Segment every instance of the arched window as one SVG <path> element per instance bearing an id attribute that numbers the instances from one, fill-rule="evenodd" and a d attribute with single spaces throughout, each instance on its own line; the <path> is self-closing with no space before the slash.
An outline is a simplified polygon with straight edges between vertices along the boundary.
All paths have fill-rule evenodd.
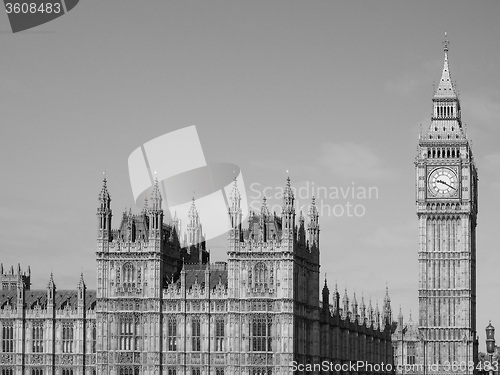
<path id="1" fill-rule="evenodd" d="M 43 353 L 43 323 L 41 322 L 35 322 L 33 323 L 32 334 L 32 349 L 33 353 Z"/>
<path id="2" fill-rule="evenodd" d="M 267 289 L 268 285 L 268 272 L 267 268 L 265 264 L 261 262 L 261 263 L 256 264 L 254 268 L 254 273 L 255 279 L 254 283 L 256 288 L 262 288 Z"/>
<path id="3" fill-rule="evenodd" d="M 139 375 L 139 368 L 134 366 L 121 366 L 119 369 L 119 375 Z"/>
<path id="4" fill-rule="evenodd" d="M 14 351 L 14 335 L 13 324 L 11 323 L 4 323 L 2 330 L 2 352 L 6 353 L 10 353 Z"/>
<path id="5" fill-rule="evenodd" d="M 250 372 L 251 375 L 272 375 L 272 369 L 267 367 L 260 367 L 258 368 L 252 368 Z"/>
<path id="6" fill-rule="evenodd" d="M 192 351 L 201 351 L 201 334 L 200 319 L 198 318 L 193 318 L 191 328 L 192 326 Z"/>
<path id="7" fill-rule="evenodd" d="M 169 352 L 170 351 L 177 351 L 177 321 L 175 317 L 170 317 L 168 321 L 168 328 L 167 337 L 168 343 L 167 343 Z"/>
<path id="8" fill-rule="evenodd" d="M 119 320 L 119 330 L 120 334 L 119 339 L 119 344 L 120 350 L 129 351 L 138 350 L 138 346 L 140 341 L 139 328 L 139 320 L 132 314 L 123 314 Z"/>
<path id="9" fill-rule="evenodd" d="M 92 328 L 92 353 L 95 353 L 96 351 L 96 340 L 97 336 L 96 331 L 96 327 L 95 324 Z"/>
<path id="10" fill-rule="evenodd" d="M 216 320 L 215 345 L 215 351 L 224 351 L 224 336 L 225 330 L 224 319 L 220 318 Z"/>
<path id="11" fill-rule="evenodd" d="M 135 268 L 133 264 L 131 263 L 125 263 L 123 267 L 123 284 L 125 288 L 131 288 L 135 287 Z"/>
<path id="12" fill-rule="evenodd" d="M 73 323 L 64 323 L 62 329 L 62 345 L 63 353 L 73 353 L 73 347 L 74 331 L 74 327 Z"/>
<path id="13" fill-rule="evenodd" d="M 272 324 L 272 317 L 269 315 L 262 315 L 253 318 L 251 322 L 250 329 L 250 350 L 256 352 L 268 351 L 272 351 L 272 336 L 271 332 Z"/>

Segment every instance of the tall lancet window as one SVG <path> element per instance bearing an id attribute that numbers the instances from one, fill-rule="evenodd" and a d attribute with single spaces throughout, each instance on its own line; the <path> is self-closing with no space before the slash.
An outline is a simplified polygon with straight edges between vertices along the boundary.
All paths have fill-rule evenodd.
<path id="1" fill-rule="evenodd" d="M 33 323 L 32 332 L 32 340 L 33 338 L 32 345 L 33 353 L 43 353 L 43 323 L 41 322 L 35 322 Z"/>
<path id="2" fill-rule="evenodd" d="M 259 263 L 254 267 L 254 271 L 255 287 L 260 289 L 261 288 L 267 289 L 268 285 L 268 272 L 267 268 L 265 264 L 261 262 L 262 263 Z"/>
<path id="3" fill-rule="evenodd" d="M 92 327 L 92 353 L 95 353 L 96 351 L 96 347 L 97 335 L 95 323 Z"/>
<path id="4" fill-rule="evenodd" d="M 224 351 L 224 346 L 225 332 L 225 326 L 224 319 L 222 318 L 218 318 L 217 320 L 216 318 L 215 337 L 215 351 Z"/>
<path id="5" fill-rule="evenodd" d="M 125 314 L 120 317 L 119 322 L 120 335 L 119 338 L 119 346 L 120 350 L 127 351 L 140 350 L 139 345 L 140 340 L 139 331 L 139 322 L 134 315 L 130 314 Z"/>
<path id="6" fill-rule="evenodd" d="M 3 324 L 2 333 L 2 352 L 6 353 L 10 353 L 14 351 L 13 349 L 14 347 L 14 334 L 13 323 L 11 322 L 6 322 Z"/>
<path id="7" fill-rule="evenodd" d="M 72 323 L 64 323 L 62 329 L 62 345 L 63 353 L 73 353 L 74 328 L 74 324 Z"/>
<path id="8" fill-rule="evenodd" d="M 131 263 L 126 263 L 123 267 L 123 284 L 124 288 L 134 288 L 135 286 L 135 268 L 133 264 Z"/>
<path id="9" fill-rule="evenodd" d="M 255 352 L 266 351 L 272 351 L 272 318 L 270 315 L 266 315 L 262 314 L 254 317 L 251 321 L 249 334 L 250 338 L 250 350 Z"/>
<path id="10" fill-rule="evenodd" d="M 168 350 L 171 351 L 177 351 L 177 321 L 175 317 L 170 317 L 168 321 L 168 331 L 167 335 L 168 345 Z"/>
<path id="11" fill-rule="evenodd" d="M 193 318 L 191 327 L 192 329 L 192 333 L 191 331 L 192 337 L 192 351 L 200 351 L 201 349 L 201 328 L 200 319 L 198 318 Z"/>

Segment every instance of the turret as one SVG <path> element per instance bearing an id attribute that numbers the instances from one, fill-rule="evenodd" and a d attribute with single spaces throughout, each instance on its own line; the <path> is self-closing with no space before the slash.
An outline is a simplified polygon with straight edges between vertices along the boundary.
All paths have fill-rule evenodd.
<path id="1" fill-rule="evenodd" d="M 364 297 L 363 294 L 361 298 L 360 313 L 360 318 L 361 322 L 364 322 L 366 318 L 366 306 L 364 301 Z"/>
<path id="2" fill-rule="evenodd" d="M 263 200 L 261 208 L 261 212 L 259 220 L 259 241 L 262 242 L 267 242 L 269 238 L 268 227 L 268 223 L 270 215 L 269 209 L 268 209 L 266 197 L 264 197 Z"/>
<path id="3" fill-rule="evenodd" d="M 401 305 L 400 307 L 398 317 L 398 325 L 402 330 L 403 328 L 403 324 L 404 324 L 403 320 L 403 316 L 401 308 Z"/>
<path id="4" fill-rule="evenodd" d="M 149 240 L 156 240 L 155 249 L 160 247 L 159 241 L 161 237 L 161 231 L 163 223 L 162 197 L 159 188 L 158 179 L 156 179 L 151 196 L 150 200 L 151 204 L 149 211 Z"/>
<path id="5" fill-rule="evenodd" d="M 335 314 L 338 314 L 340 307 L 340 295 L 339 295 L 337 283 L 335 283 L 335 285 L 333 295 L 333 305 Z"/>
<path id="6" fill-rule="evenodd" d="M 18 285 L 20 282 L 24 285 L 24 289 L 29 290 L 31 285 L 30 280 L 31 272 L 29 266 L 27 272 L 22 272 L 20 264 L 18 264 L 17 271 L 18 272 L 14 272 L 14 268 L 15 267 L 11 266 L 10 270 L 4 273 L 3 263 L 0 266 L 0 284 L 2 289 L 7 290 L 16 290 Z"/>
<path id="7" fill-rule="evenodd" d="M 193 197 L 191 206 L 188 215 L 188 222 L 186 232 L 187 230 L 187 246 L 196 246 L 202 243 L 204 240 L 202 232 L 202 227 L 199 215 L 196 206 L 194 197 Z"/>
<path id="8" fill-rule="evenodd" d="M 81 275 L 77 288 L 78 296 L 78 300 L 77 305 L 78 303 L 78 309 L 79 313 L 84 313 L 85 309 L 85 301 L 86 287 L 83 276 L 82 272 Z"/>
<path id="9" fill-rule="evenodd" d="M 107 181 L 104 177 L 103 183 L 99 197 L 99 205 L 97 210 L 98 222 L 98 251 L 107 251 L 107 244 L 111 237 L 111 226 L 112 212 L 110 204 L 111 200 L 107 187 Z"/>
<path id="10" fill-rule="evenodd" d="M 50 315 L 54 314 L 55 310 L 55 302 L 56 286 L 53 279 L 53 275 L 51 272 L 49 281 L 47 287 L 47 310 L 49 311 L 49 315 Z"/>
<path id="11" fill-rule="evenodd" d="M 386 285 L 386 293 L 384 298 L 383 313 L 382 311 L 383 319 L 383 324 L 389 324 L 389 326 L 392 322 L 392 315 L 391 302 L 388 291 L 388 287 Z"/>
<path id="12" fill-rule="evenodd" d="M 495 329 L 492 325 L 490 320 L 488 325 L 486 328 L 486 346 L 487 352 L 489 355 L 493 355 L 495 351 L 495 339 L 494 337 Z"/>
<path id="13" fill-rule="evenodd" d="M 307 242 L 306 235 L 305 223 L 305 219 L 302 211 L 301 209 L 299 216 L 299 223 L 297 237 L 297 241 L 300 247 L 306 246 Z"/>
<path id="14" fill-rule="evenodd" d="M 347 289 L 345 289 L 345 291 L 344 296 L 342 301 L 343 303 L 343 316 L 346 317 L 347 317 L 349 310 L 349 299 L 347 293 Z"/>
<path id="15" fill-rule="evenodd" d="M 25 290 L 25 286 L 24 281 L 22 278 L 18 278 L 17 287 L 17 309 L 18 313 L 22 312 L 24 307 Z"/>
<path id="16" fill-rule="evenodd" d="M 327 285 L 326 274 L 325 277 L 325 283 L 322 292 L 322 304 L 323 310 L 329 313 L 329 290 Z"/>
<path id="17" fill-rule="evenodd" d="M 230 204 L 228 209 L 230 226 L 230 239 L 240 242 L 242 219 L 241 200 L 241 196 L 238 189 L 237 181 L 238 180 L 234 179 L 231 193 L 230 198 Z"/>
<path id="18" fill-rule="evenodd" d="M 355 291 L 353 295 L 353 299 L 351 303 L 352 320 L 354 321 L 355 319 L 358 315 L 358 303 L 356 298 L 356 294 Z"/>
<path id="19" fill-rule="evenodd" d="M 207 298 L 209 298 L 209 295 L 211 291 L 210 286 L 210 266 L 207 262 L 204 271 L 204 289 L 206 297 Z"/>
<path id="20" fill-rule="evenodd" d="M 310 248 L 319 248 L 319 234 L 320 230 L 319 225 L 319 216 L 315 200 L 313 196 L 309 210 L 309 221 L 307 230 L 308 234 L 308 243 Z"/>
<path id="21" fill-rule="evenodd" d="M 368 326 L 370 326 L 374 323 L 373 310 L 371 298 L 370 297 L 368 308 L 367 307 L 367 312 Z"/>
<path id="22" fill-rule="evenodd" d="M 290 245 L 294 238 L 295 226 L 295 200 L 293 192 L 291 186 L 290 178 L 288 176 L 287 181 L 283 195 L 282 220 L 282 236 L 283 240 L 288 240 Z"/>

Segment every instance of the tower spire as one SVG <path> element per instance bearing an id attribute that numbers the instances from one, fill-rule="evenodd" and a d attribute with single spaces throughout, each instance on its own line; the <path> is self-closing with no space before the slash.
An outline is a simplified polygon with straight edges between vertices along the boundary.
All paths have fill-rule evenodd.
<path id="1" fill-rule="evenodd" d="M 434 96 L 436 98 L 457 98 L 456 90 L 452 81 L 449 68 L 449 57 L 448 59 L 449 45 L 450 43 L 448 39 L 447 33 L 445 31 L 445 38 L 443 42 L 444 50 L 444 59 L 442 75 L 437 89 Z"/>
<path id="2" fill-rule="evenodd" d="M 153 210 L 161 210 L 162 201 L 162 197 L 159 188 L 159 184 L 158 179 L 156 176 L 155 179 L 153 190 L 151 195 L 152 207 Z"/>
<path id="3" fill-rule="evenodd" d="M 155 241 L 155 247 L 158 251 L 160 249 L 160 245 L 159 240 L 161 236 L 161 231 L 163 223 L 162 197 L 159 188 L 159 184 L 158 179 L 156 176 L 150 200 L 152 203 L 151 207 L 148 211 L 149 217 L 149 235 L 150 239 Z"/>
<path id="4" fill-rule="evenodd" d="M 196 207 L 195 199 L 193 195 L 191 207 L 188 214 L 187 235 L 187 245 L 192 246 L 196 246 L 201 243 L 205 240 L 202 231 L 202 225 L 200 219 L 199 214 Z"/>
<path id="5" fill-rule="evenodd" d="M 283 238 L 292 241 L 294 237 L 295 229 L 295 209 L 294 204 L 295 200 L 293 192 L 291 185 L 290 177 L 288 175 L 286 185 L 284 189 L 283 196 L 282 219 L 282 223 L 283 229 L 282 234 Z"/>
<path id="6" fill-rule="evenodd" d="M 309 217 L 308 227 L 307 229 L 309 246 L 314 247 L 319 247 L 319 230 L 320 232 L 319 225 L 319 215 L 316 204 L 315 198 L 313 195 L 308 215 Z"/>
<path id="7" fill-rule="evenodd" d="M 430 125 L 426 134 L 421 136 L 421 140 L 425 141 L 430 140 L 440 142 L 444 140 L 449 140 L 453 142 L 465 139 L 465 134 L 462 127 L 461 116 L 461 110 L 459 98 L 454 84 L 451 78 L 449 63 L 449 42 L 447 33 L 445 33 L 445 38 L 443 42 L 444 50 L 444 57 L 442 73 L 439 83 L 434 91 L 433 100 L 433 112 Z"/>
<path id="8" fill-rule="evenodd" d="M 99 207 L 97 208 L 98 224 L 98 229 L 99 251 L 105 251 L 108 247 L 104 244 L 109 241 L 111 236 L 111 227 L 112 213 L 110 204 L 111 200 L 109 192 L 108 192 L 106 175 L 104 175 L 101 189 L 98 200 L 99 200 Z"/>
<path id="9" fill-rule="evenodd" d="M 239 244 L 242 238 L 242 227 L 241 229 L 242 221 L 241 196 L 238 187 L 237 180 L 235 176 L 233 183 L 232 191 L 230 197 L 230 204 L 228 210 L 230 226 L 230 245 L 231 251 L 235 251 L 239 249 Z"/>

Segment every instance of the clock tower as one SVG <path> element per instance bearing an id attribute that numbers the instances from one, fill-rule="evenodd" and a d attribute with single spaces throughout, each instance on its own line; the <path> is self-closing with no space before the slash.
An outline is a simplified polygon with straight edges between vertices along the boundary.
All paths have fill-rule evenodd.
<path id="1" fill-rule="evenodd" d="M 424 373 L 472 373 L 477 360 L 476 313 L 476 248 L 477 198 L 477 172 L 470 144 L 461 120 L 461 105 L 455 86 L 450 76 L 448 54 L 449 44 L 445 33 L 444 50 L 444 64 L 441 79 L 433 97 L 433 109 L 430 126 L 426 132 L 420 135 L 416 160 L 416 201 L 419 226 L 419 328 L 421 339 L 420 358 L 419 363 L 426 365 Z M 470 366 L 465 368 L 465 362 Z"/>

